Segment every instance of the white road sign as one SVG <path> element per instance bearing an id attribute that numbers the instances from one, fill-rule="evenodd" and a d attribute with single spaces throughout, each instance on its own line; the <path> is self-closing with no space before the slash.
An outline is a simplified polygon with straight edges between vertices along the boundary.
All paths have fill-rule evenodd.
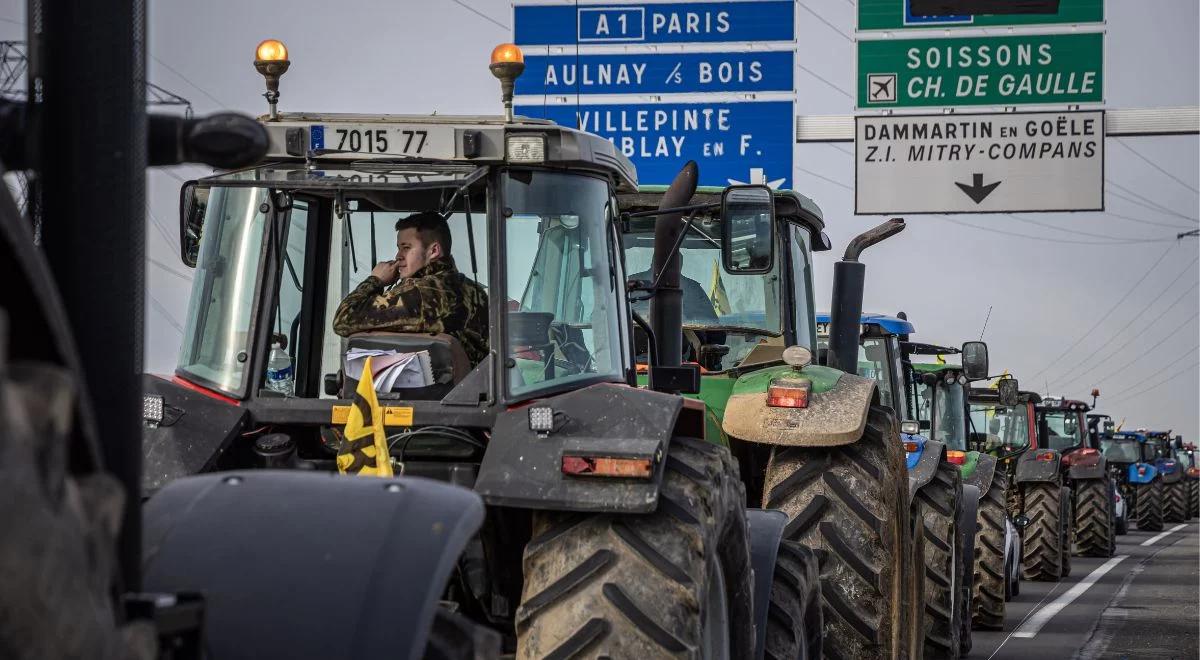
<path id="1" fill-rule="evenodd" d="M 1104 111 L 1022 113 L 869 116 L 856 116 L 856 215 L 939 213 L 1035 212 L 1044 211 L 1103 211 Z"/>

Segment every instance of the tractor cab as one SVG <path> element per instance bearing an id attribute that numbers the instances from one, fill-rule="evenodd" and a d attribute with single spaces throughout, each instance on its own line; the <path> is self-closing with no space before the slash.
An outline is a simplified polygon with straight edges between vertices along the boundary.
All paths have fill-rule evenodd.
<path id="1" fill-rule="evenodd" d="M 1009 458 L 1039 447 L 1036 429 L 1034 408 L 1042 399 L 1036 392 L 1018 391 L 1015 402 L 1008 406 L 1002 402 L 998 389 L 971 388 L 968 394 L 972 430 L 971 437 L 972 446 L 1001 459 Z"/>
<path id="2" fill-rule="evenodd" d="M 1090 440 L 1085 415 L 1091 408 L 1085 402 L 1055 397 L 1045 397 L 1036 409 L 1040 446 L 1066 453 L 1086 447 Z"/>

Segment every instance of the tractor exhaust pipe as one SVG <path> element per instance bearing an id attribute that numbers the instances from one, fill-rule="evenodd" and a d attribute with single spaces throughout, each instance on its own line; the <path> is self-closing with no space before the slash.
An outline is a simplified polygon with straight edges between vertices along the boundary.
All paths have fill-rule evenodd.
<path id="1" fill-rule="evenodd" d="M 682 360 L 682 292 L 680 285 L 681 257 L 673 248 L 684 229 L 683 212 L 658 215 L 655 224 L 654 250 L 651 274 L 660 284 L 650 301 L 650 323 L 658 345 L 657 353 L 660 367 L 680 367 Z M 698 167 L 694 161 L 689 161 L 680 171 L 660 200 L 659 210 L 685 206 L 692 198 L 697 187 Z"/>
<path id="2" fill-rule="evenodd" d="M 843 259 L 835 264 L 831 310 L 829 365 L 849 373 L 857 373 L 856 367 L 858 358 L 861 314 L 865 279 L 865 264 L 858 261 L 862 251 L 900 232 L 906 227 L 903 218 L 893 218 L 855 237 L 847 247 Z"/>

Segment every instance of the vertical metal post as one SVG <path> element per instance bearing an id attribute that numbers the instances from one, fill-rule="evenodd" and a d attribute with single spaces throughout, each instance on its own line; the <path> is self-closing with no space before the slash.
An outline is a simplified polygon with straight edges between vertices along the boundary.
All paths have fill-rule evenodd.
<path id="1" fill-rule="evenodd" d="M 85 2 L 30 0 L 30 99 L 37 98 L 32 139 L 38 147 L 37 169 L 44 217 L 54 219 L 41 228 L 44 251 L 58 282 L 93 403 L 105 469 L 120 480 L 127 496 L 118 548 L 125 590 L 140 589 L 141 366 L 142 362 L 146 137 L 145 98 L 145 6 L 143 0 L 89 0 Z"/>

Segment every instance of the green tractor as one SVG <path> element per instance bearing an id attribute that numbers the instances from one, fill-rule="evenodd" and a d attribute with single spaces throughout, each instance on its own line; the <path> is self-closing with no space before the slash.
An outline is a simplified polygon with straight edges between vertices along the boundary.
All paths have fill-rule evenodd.
<path id="1" fill-rule="evenodd" d="M 775 222 L 752 230 L 728 226 L 714 211 L 699 211 L 690 219 L 680 240 L 681 279 L 666 283 L 654 269 L 655 255 L 667 245 L 640 213 L 661 205 L 662 189 L 645 187 L 634 194 L 620 194 L 626 269 L 639 283 L 631 287 L 635 312 L 649 313 L 654 326 L 655 306 L 638 307 L 642 291 L 677 291 L 682 300 L 682 331 L 677 346 L 664 352 L 665 338 L 634 334 L 639 362 L 650 365 L 672 360 L 696 365 L 701 370 L 699 398 L 706 405 L 709 428 L 730 446 L 740 466 L 749 501 L 788 514 L 786 536 L 819 552 L 827 653 L 836 657 L 876 658 L 919 653 L 925 631 L 921 564 L 923 503 L 912 503 L 895 416 L 879 403 L 876 382 L 830 364 L 812 363 L 818 349 L 812 282 L 811 252 L 830 249 L 819 207 L 794 190 L 773 193 Z M 855 341 L 854 351 L 839 364 L 855 364 L 864 266 L 858 262 L 859 252 L 903 228 L 899 221 L 892 221 L 853 240 L 835 274 L 835 299 L 848 314 L 832 322 Z M 719 200 L 720 189 L 702 188 L 690 204 L 709 208 Z"/>
<path id="2" fill-rule="evenodd" d="M 145 491 L 151 544 L 145 568 L 146 588 L 167 592 L 198 591 L 207 594 L 206 641 L 214 655 L 346 657 L 350 649 L 381 649 L 402 635 L 418 653 L 430 622 L 457 620 L 465 640 L 483 630 L 516 657 L 810 657 L 822 653 L 815 560 L 780 512 L 749 510 L 738 462 L 720 437 L 707 434 L 704 406 L 679 394 L 700 389 L 699 369 L 680 363 L 679 259 L 671 246 L 682 236 L 699 172 L 688 163 L 655 206 L 638 217 L 665 240 L 651 260 L 662 288 L 652 292 L 650 323 L 630 311 L 616 194 L 636 192 L 636 171 L 608 140 L 582 131 L 518 117 L 378 116 L 274 112 L 281 62 L 261 57 L 273 113 L 260 119 L 271 139 L 267 162 L 185 184 L 181 204 L 182 261 L 197 270 L 178 368 L 171 378 L 146 376 Z M 370 282 L 371 266 L 391 256 L 396 222 L 414 212 L 441 213 L 453 234 L 449 250 L 462 275 L 487 292 L 487 331 L 481 356 L 454 334 L 383 331 L 337 336 L 331 327 L 339 300 Z M 356 404 L 358 377 L 350 361 L 361 354 L 418 356 L 421 367 L 409 382 L 374 378 L 395 479 L 334 478 L 338 453 L 356 450 L 341 431 Z M 758 251 L 757 230 L 776 226 L 772 196 L 764 186 L 726 188 L 709 207 L 736 245 Z M 864 400 L 871 393 L 814 365 L 815 399 Z M 893 654 L 890 593 L 885 594 L 878 619 L 854 623 L 875 626 L 876 657 Z M 509 95 L 522 58 L 514 46 L 497 47 L 492 67 Z M 633 340 L 635 323 L 650 341 L 649 388 L 638 387 Z M 446 483 L 472 490 L 483 502 L 457 507 Z M 881 526 L 886 551 L 900 545 L 900 518 Z M 318 609 L 305 596 L 323 584 L 331 595 Z M 725 262 L 754 268 L 737 249 L 723 249 Z M 210 538 L 228 538 L 227 551 L 212 552 Z M 899 583 L 886 562 L 879 585 Z"/>

